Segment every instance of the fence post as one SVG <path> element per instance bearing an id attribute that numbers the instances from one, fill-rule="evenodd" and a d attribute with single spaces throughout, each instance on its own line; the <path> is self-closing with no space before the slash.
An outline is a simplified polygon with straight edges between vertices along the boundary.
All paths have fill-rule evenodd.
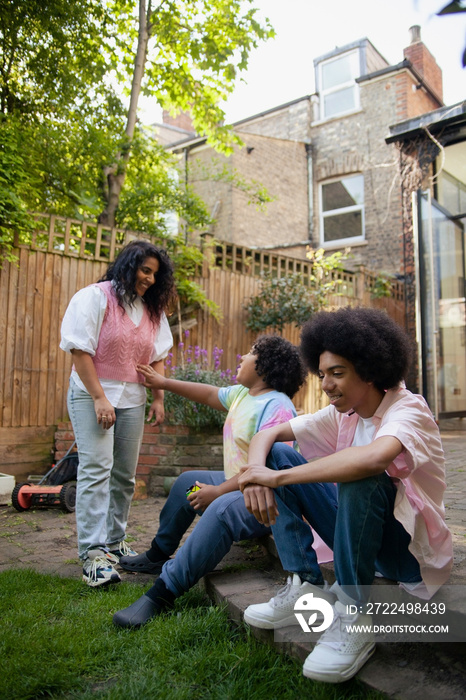
<path id="1" fill-rule="evenodd" d="M 211 248 L 214 237 L 210 232 L 205 232 L 200 234 L 200 247 L 203 254 L 203 258 L 201 276 L 204 277 L 208 277 L 209 273 L 209 269 L 210 265 L 209 256 L 205 254 L 206 249 Z"/>
<path id="2" fill-rule="evenodd" d="M 364 302 L 365 290 L 365 276 L 366 278 L 365 269 L 365 265 L 360 265 L 358 270 L 356 273 L 356 298 L 363 302 Z"/>

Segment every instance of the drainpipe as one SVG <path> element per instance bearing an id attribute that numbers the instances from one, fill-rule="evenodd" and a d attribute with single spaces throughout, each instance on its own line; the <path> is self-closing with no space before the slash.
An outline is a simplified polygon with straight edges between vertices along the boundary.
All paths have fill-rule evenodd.
<path id="1" fill-rule="evenodd" d="M 314 217 L 313 194 L 314 190 L 313 183 L 313 171 L 312 148 L 311 144 L 305 143 L 307 163 L 308 196 L 308 232 L 309 244 L 316 247 L 316 243 L 313 241 L 314 225 Z"/>

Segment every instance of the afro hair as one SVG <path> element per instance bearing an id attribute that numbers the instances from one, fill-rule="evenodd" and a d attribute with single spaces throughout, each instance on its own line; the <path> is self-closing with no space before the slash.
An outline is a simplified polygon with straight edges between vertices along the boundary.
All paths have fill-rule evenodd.
<path id="1" fill-rule="evenodd" d="M 404 330 L 383 311 L 374 309 L 359 307 L 354 308 L 346 307 L 333 312 L 319 312 L 303 326 L 301 334 L 301 351 L 303 358 L 311 373 L 318 374 L 320 357 L 326 351 L 344 358 L 352 363 L 358 376 L 366 382 L 371 382 L 381 391 L 396 387 L 405 378 L 413 350 L 412 343 Z"/>
<path id="2" fill-rule="evenodd" d="M 298 348 L 287 340 L 277 335 L 264 335 L 258 337 L 251 350 L 252 354 L 256 357 L 255 368 L 258 375 L 263 378 L 267 385 L 274 390 L 282 392 L 291 398 L 295 395 L 306 379 L 307 372 Z"/>

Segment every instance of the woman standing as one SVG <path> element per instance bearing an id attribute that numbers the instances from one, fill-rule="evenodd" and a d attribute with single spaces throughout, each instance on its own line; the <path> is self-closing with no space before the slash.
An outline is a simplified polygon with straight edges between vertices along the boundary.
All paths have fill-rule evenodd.
<path id="1" fill-rule="evenodd" d="M 83 563 L 83 580 L 92 587 L 121 580 L 114 566 L 124 554 L 134 554 L 125 541 L 126 525 L 135 482 L 135 474 L 143 431 L 146 397 L 144 378 L 136 372 L 136 363 L 149 363 L 156 371 L 164 373 L 164 359 L 174 343 L 165 312 L 174 294 L 173 266 L 165 251 L 146 241 L 134 240 L 122 250 L 100 281 L 77 292 L 71 300 L 62 323 L 60 348 L 72 354 L 73 364 L 68 395 L 68 410 L 77 443 L 79 459 L 76 508 L 79 556 Z M 155 391 L 147 419 L 159 424 L 164 420 L 163 391 Z"/>

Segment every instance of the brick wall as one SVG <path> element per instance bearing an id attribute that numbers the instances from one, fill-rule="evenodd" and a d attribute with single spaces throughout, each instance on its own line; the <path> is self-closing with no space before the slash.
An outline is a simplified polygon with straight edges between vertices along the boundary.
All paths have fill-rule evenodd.
<path id="1" fill-rule="evenodd" d="M 137 484 L 135 498 L 143 498 L 147 495 L 159 495 L 163 493 L 164 487 L 164 482 L 167 477 L 175 477 L 183 472 L 197 469 L 208 470 L 223 470 L 223 442 L 222 435 L 218 430 L 211 432 L 205 430 L 201 432 L 191 429 L 186 426 L 164 424 L 160 426 L 145 425 L 143 439 L 137 468 L 136 477 Z M 63 422 L 58 425 L 55 435 L 55 463 L 63 457 L 71 445 L 74 439 L 74 434 L 70 422 Z"/>
<path id="2" fill-rule="evenodd" d="M 306 145 L 302 142 L 244 132 L 237 130 L 246 147 L 236 148 L 229 159 L 217 154 L 204 147 L 190 151 L 189 160 L 190 181 L 196 192 L 206 203 L 209 211 L 215 211 L 215 223 L 211 231 L 216 238 L 229 243 L 246 246 L 252 245 L 260 247 L 308 240 L 308 174 Z M 253 190 L 263 186 L 273 200 L 260 209 L 255 204 L 249 192 L 236 185 L 234 173 L 238 173 L 241 179 L 252 186 Z M 232 176 L 232 185 L 228 180 L 228 171 Z M 223 176 L 219 179 L 218 174 L 223 172 Z"/>
<path id="3" fill-rule="evenodd" d="M 233 242 L 240 245 L 249 244 L 260 247 L 280 244 L 284 242 L 288 244 L 308 240 L 308 172 L 306 148 L 303 142 L 239 133 L 248 147 L 237 151 L 234 156 L 234 166 L 247 180 L 262 183 L 273 200 L 266 205 L 266 211 L 261 211 L 248 203 L 248 194 L 237 189 L 232 192 L 232 207 L 234 216 L 233 231 Z"/>
<path id="4" fill-rule="evenodd" d="M 359 173 L 364 176 L 365 242 L 351 246 L 351 258 L 346 265 L 352 267 L 362 264 L 372 271 L 396 272 L 402 269 L 400 184 L 398 176 L 399 168 L 399 157 L 395 147 L 386 144 L 385 139 L 388 123 L 396 121 L 395 115 L 397 101 L 396 84 L 392 76 L 365 82 L 360 85 L 361 110 L 344 118 L 337 118 L 314 124 L 312 145 L 314 184 L 314 202 L 313 243 L 316 248 L 319 243 L 320 218 L 319 189 L 320 184 L 330 179 Z"/>
<path id="5" fill-rule="evenodd" d="M 404 49 L 404 57 L 410 61 L 415 69 L 418 71 L 428 85 L 440 99 L 443 99 L 443 84 L 442 71 L 433 56 L 422 41 L 415 41 Z"/>
<path id="6" fill-rule="evenodd" d="M 270 137 L 278 139 L 293 141 L 297 141 L 309 143 L 311 138 L 310 130 L 310 126 L 312 119 L 312 105 L 310 97 L 305 97 L 301 99 L 265 114 L 242 123 L 238 123 L 235 130 L 241 133 L 243 139 L 246 140 L 245 135 L 246 133 Z"/>
<path id="7" fill-rule="evenodd" d="M 433 98 L 430 92 L 420 85 L 413 75 L 410 70 L 404 70 L 397 74 L 395 79 L 397 100 L 396 121 L 401 121 L 418 116 L 421 114 L 432 111 L 440 107 L 441 103 Z"/>
<path id="8" fill-rule="evenodd" d="M 163 110 L 163 123 L 169 125 L 174 126 L 178 128 L 194 134 L 195 132 L 192 121 L 191 116 L 188 112 L 180 112 L 173 116 L 167 110 Z"/>

